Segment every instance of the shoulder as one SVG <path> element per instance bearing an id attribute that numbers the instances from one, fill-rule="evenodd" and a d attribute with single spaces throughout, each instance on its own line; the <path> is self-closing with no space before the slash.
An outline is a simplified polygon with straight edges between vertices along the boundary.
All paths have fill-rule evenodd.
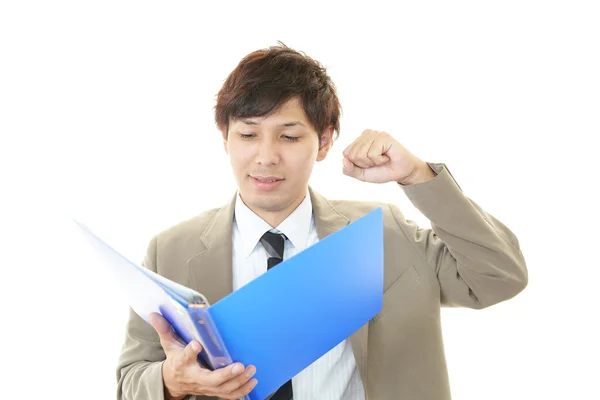
<path id="1" fill-rule="evenodd" d="M 404 239 L 416 226 L 415 222 L 406 219 L 398 206 L 392 203 L 380 201 L 333 200 L 327 200 L 334 211 L 351 222 L 353 222 L 357 220 L 378 208 L 381 208 L 382 214 L 384 233 L 392 240 Z"/>
<path id="2" fill-rule="evenodd" d="M 394 214 L 398 212 L 397 206 L 388 202 L 370 201 L 344 200 L 328 200 L 332 207 L 340 214 L 352 221 L 356 220 L 378 208 L 381 208 L 384 220 L 391 219 L 395 219 Z"/>
<path id="3" fill-rule="evenodd" d="M 172 225 L 153 235 L 147 247 L 144 265 L 154 271 L 168 278 L 177 282 L 182 283 L 182 279 L 181 271 L 186 271 L 186 267 L 189 259 L 197 254 L 206 250 L 203 236 L 223 208 L 212 208 L 201 213 Z"/>
<path id="4" fill-rule="evenodd" d="M 195 240 L 198 241 L 213 221 L 222 208 L 212 208 L 202 212 L 199 214 L 179 222 L 159 232 L 155 235 L 156 239 L 161 245 L 186 244 L 191 240 Z"/>

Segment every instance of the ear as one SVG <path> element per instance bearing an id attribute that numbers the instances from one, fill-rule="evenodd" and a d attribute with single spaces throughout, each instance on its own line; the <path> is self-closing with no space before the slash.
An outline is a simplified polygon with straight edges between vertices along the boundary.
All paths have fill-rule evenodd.
<path id="1" fill-rule="evenodd" d="M 333 143 L 333 136 L 334 130 L 333 126 L 329 126 L 323 133 L 320 141 L 318 155 L 316 161 L 322 161 L 326 157 Z"/>

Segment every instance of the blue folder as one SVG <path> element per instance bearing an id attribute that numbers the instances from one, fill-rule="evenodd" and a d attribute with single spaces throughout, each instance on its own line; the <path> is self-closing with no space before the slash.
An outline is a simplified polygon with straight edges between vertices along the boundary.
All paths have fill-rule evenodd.
<path id="1" fill-rule="evenodd" d="M 255 365 L 258 384 L 246 398 L 250 400 L 263 400 L 285 383 L 355 332 L 381 310 L 383 289 L 383 237 L 382 210 L 378 208 L 299 253 L 212 305 L 200 294 L 130 262 L 103 242 L 82 224 L 78 224 L 120 283 L 132 307 L 141 318 L 148 321 L 150 313 L 159 312 L 170 322 L 176 332 L 188 343 L 194 338 L 204 346 L 199 360 L 206 368 L 215 369 L 236 362 Z"/>

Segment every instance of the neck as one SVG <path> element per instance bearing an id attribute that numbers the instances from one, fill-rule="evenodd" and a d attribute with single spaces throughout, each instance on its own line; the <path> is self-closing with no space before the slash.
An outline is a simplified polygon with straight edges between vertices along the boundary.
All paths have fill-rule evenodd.
<path id="1" fill-rule="evenodd" d="M 275 228 L 281 224 L 285 219 L 291 215 L 302 202 L 305 198 L 305 195 L 297 199 L 292 203 L 285 207 L 279 210 L 266 210 L 252 207 L 247 205 L 253 212 L 266 222 L 273 228 Z"/>

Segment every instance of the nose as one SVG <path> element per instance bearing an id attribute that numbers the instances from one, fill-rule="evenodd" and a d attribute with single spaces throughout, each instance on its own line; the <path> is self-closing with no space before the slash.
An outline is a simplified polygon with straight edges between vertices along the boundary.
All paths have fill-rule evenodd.
<path id="1" fill-rule="evenodd" d="M 279 150 L 278 146 L 276 142 L 267 137 L 261 139 L 258 145 L 258 149 L 256 157 L 256 163 L 263 165 L 270 165 L 277 164 L 280 159 Z"/>

